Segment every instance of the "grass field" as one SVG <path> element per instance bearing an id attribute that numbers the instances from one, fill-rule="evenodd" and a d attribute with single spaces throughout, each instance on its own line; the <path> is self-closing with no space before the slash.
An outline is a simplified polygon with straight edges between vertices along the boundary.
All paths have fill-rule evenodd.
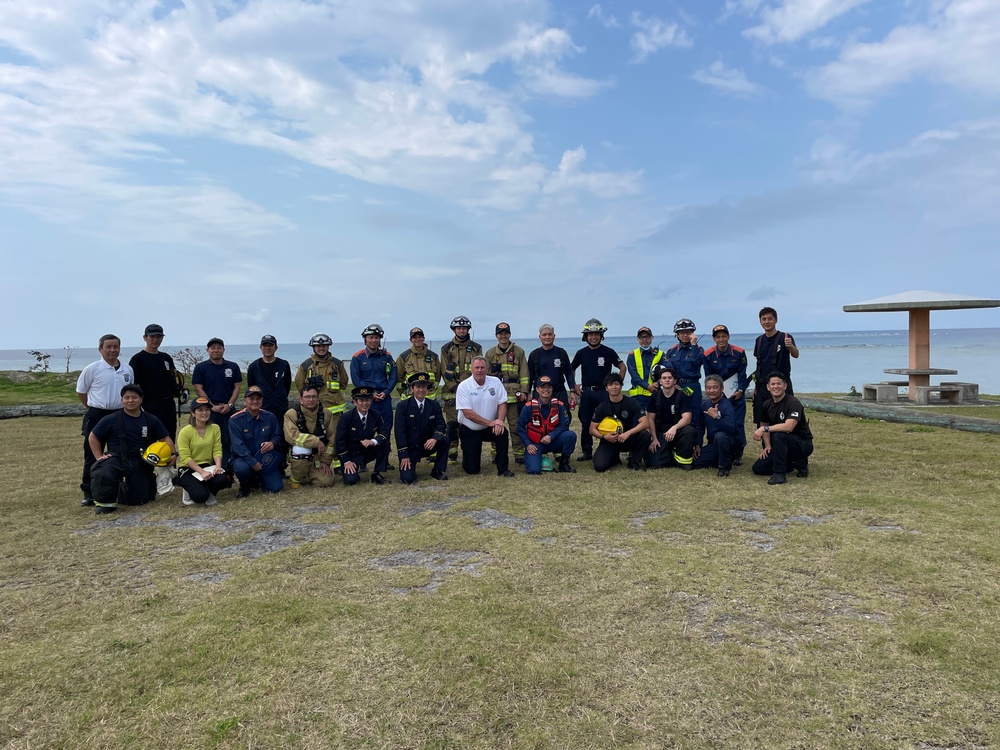
<path id="1" fill-rule="evenodd" d="M 32 373 L 16 371 L 0 372 L 0 406 L 79 403 L 75 390 L 75 385 L 80 373 Z"/>
<path id="2" fill-rule="evenodd" d="M 724 480 L 707 471 L 613 472 L 598 477 L 586 463 L 577 475 L 453 477 L 445 484 L 422 478 L 416 486 L 305 489 L 240 501 L 224 492 L 216 508 L 184 507 L 176 494 L 105 521 L 78 507 L 78 419 L 19 419 L 0 422 L 2 572 L 0 576 L 0 745 L 11 748 L 985 748 L 1000 743 L 997 690 L 1000 560 L 997 501 L 999 437 L 811 413 L 817 448 L 810 478 L 771 488 L 743 467 Z"/>

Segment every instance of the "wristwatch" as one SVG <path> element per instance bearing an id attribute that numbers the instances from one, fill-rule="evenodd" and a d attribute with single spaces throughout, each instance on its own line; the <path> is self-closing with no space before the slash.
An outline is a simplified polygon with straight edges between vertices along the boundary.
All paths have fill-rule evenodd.
<path id="1" fill-rule="evenodd" d="M 764 432 L 767 433 L 769 432 L 769 427 L 770 426 L 766 425 L 764 427 Z"/>

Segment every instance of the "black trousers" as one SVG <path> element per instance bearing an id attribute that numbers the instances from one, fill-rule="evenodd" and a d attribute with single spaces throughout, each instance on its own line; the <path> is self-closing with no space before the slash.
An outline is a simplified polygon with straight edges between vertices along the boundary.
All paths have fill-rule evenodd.
<path id="1" fill-rule="evenodd" d="M 82 431 L 84 447 L 84 458 L 82 478 L 80 487 L 85 497 L 92 498 L 91 474 L 95 459 L 89 445 L 89 437 L 92 430 L 103 417 L 114 413 L 115 410 L 107 410 L 90 407 L 85 413 L 82 423 Z"/>
<path id="2" fill-rule="evenodd" d="M 500 435 L 495 435 L 492 428 L 484 428 L 480 430 L 473 430 L 463 424 L 459 424 L 459 436 L 461 445 L 463 470 L 468 474 L 472 475 L 481 473 L 481 458 L 483 442 L 493 442 L 496 449 L 496 465 L 498 475 L 502 475 L 509 470 L 509 458 L 508 454 L 509 442 L 509 434 L 506 428 Z"/>
<path id="3" fill-rule="evenodd" d="M 593 452 L 594 439 L 590 432 L 590 427 L 593 420 L 593 415 L 597 406 L 608 398 L 607 392 L 602 388 L 598 390 L 593 390 L 586 386 L 582 389 L 578 413 L 581 424 L 580 443 L 582 452 L 592 454 Z"/>
<path id="4" fill-rule="evenodd" d="M 601 439 L 593 455 L 593 464 L 595 472 L 603 472 L 620 463 L 620 454 L 627 451 L 629 455 L 629 463 L 638 463 L 643 461 L 651 441 L 651 437 L 648 430 L 643 430 L 628 438 L 625 442 L 614 443 Z"/>
<path id="5" fill-rule="evenodd" d="M 647 465 L 651 468 L 663 468 L 673 466 L 692 466 L 693 451 L 697 438 L 696 429 L 689 424 L 677 430 L 674 441 L 667 443 L 663 437 L 663 432 L 659 433 L 658 438 L 660 442 L 659 449 L 654 453 L 647 453 Z"/>
<path id="6" fill-rule="evenodd" d="M 413 484 L 416 480 L 416 471 L 417 463 L 422 459 L 430 460 L 433 455 L 433 471 L 443 474 L 447 472 L 450 440 L 446 437 L 438 440 L 433 451 L 429 453 L 422 448 L 408 450 L 408 455 L 412 465 L 409 470 L 399 469 L 400 479 L 403 484 Z"/>
<path id="7" fill-rule="evenodd" d="M 178 486 L 187 491 L 191 499 L 196 503 L 201 504 L 206 502 L 210 496 L 232 486 L 232 481 L 227 474 L 219 474 L 206 481 L 197 479 L 195 472 L 182 468 L 182 473 L 177 480 Z M 209 468 L 215 464 L 205 464 L 200 468 Z"/>
<path id="8" fill-rule="evenodd" d="M 805 440 L 789 433 L 770 433 L 771 450 L 767 457 L 757 459 L 753 465 L 752 472 L 757 475 L 786 474 L 789 468 L 795 468 L 799 462 L 808 458 L 813 453 L 813 441 Z"/>
<path id="9" fill-rule="evenodd" d="M 390 448 L 389 441 L 364 449 L 363 453 L 348 456 L 347 461 L 355 463 L 359 469 L 353 474 L 342 472 L 343 483 L 348 486 L 357 484 L 360 480 L 360 469 L 370 461 L 374 461 L 373 474 L 380 474 L 387 471 Z"/>
<path id="10" fill-rule="evenodd" d="M 177 407 L 175 399 L 144 399 L 142 406 L 143 410 L 157 417 L 163 424 L 172 440 L 176 440 L 177 426 Z"/>
<path id="11" fill-rule="evenodd" d="M 132 467 L 127 469 L 120 456 L 112 456 L 95 463 L 92 473 L 92 486 L 95 505 L 115 507 L 119 502 L 122 480 L 126 485 L 123 502 L 128 505 L 142 505 L 156 498 L 156 480 L 153 468 L 137 458 L 132 463 Z"/>

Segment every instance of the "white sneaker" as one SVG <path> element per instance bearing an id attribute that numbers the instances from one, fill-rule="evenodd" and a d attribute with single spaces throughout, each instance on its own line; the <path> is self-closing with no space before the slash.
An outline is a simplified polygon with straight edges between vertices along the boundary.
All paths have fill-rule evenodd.
<path id="1" fill-rule="evenodd" d="M 182 503 L 187 506 L 194 505 L 195 503 L 191 498 L 187 490 L 182 490 Z"/>
<path id="2" fill-rule="evenodd" d="M 210 494 L 205 503 L 206 506 L 212 506 L 216 504 L 217 500 L 214 494 Z"/>

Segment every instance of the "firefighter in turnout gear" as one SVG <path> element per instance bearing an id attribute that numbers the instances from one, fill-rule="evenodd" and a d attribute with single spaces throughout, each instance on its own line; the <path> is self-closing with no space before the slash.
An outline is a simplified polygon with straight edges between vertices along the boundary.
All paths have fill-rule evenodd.
<path id="1" fill-rule="evenodd" d="M 471 376 L 472 360 L 477 356 L 482 356 L 482 346 L 470 338 L 472 324 L 468 317 L 458 316 L 452 320 L 450 327 L 454 334 L 453 339 L 444 344 L 441 350 L 444 384 L 441 389 L 442 405 L 450 439 L 449 460 L 456 463 L 458 459 L 459 433 L 458 413 L 456 406 L 456 393 L 459 383 Z"/>
<path id="2" fill-rule="evenodd" d="M 501 379 L 507 392 L 507 426 L 511 435 L 515 463 L 524 464 L 524 444 L 518 433 L 518 421 L 523 404 L 527 402 L 529 379 L 526 353 L 521 347 L 511 342 L 511 330 L 508 323 L 502 322 L 497 324 L 495 331 L 498 344 L 487 351 L 488 374 Z"/>
<path id="3" fill-rule="evenodd" d="M 306 384 L 310 383 L 318 388 L 320 405 L 326 412 L 326 427 L 328 434 L 334 435 L 340 418 L 345 409 L 345 401 L 344 392 L 349 382 L 348 372 L 343 362 L 331 354 L 329 350 L 333 340 L 326 333 L 317 333 L 310 339 L 309 344 L 313 349 L 314 354 L 299 365 L 294 381 L 295 387 L 301 391 Z M 340 468 L 340 462 L 335 457 L 332 464 L 335 470 Z"/>
<path id="4" fill-rule="evenodd" d="M 427 373 L 429 386 L 426 398 L 437 400 L 439 390 L 438 386 L 443 375 L 443 370 L 439 356 L 426 345 L 424 332 L 418 326 L 410 330 L 409 338 L 412 346 L 402 353 L 396 360 L 396 366 L 398 378 L 397 390 L 400 402 L 411 397 L 408 382 L 410 376 L 419 373 Z"/>
<path id="5" fill-rule="evenodd" d="M 333 472 L 331 466 L 334 456 L 334 434 L 329 413 L 320 406 L 318 390 L 314 385 L 307 384 L 300 393 L 300 403 L 286 411 L 283 418 L 283 432 L 286 443 L 291 446 L 289 454 L 292 488 L 305 484 L 327 487 L 333 483 Z"/>

